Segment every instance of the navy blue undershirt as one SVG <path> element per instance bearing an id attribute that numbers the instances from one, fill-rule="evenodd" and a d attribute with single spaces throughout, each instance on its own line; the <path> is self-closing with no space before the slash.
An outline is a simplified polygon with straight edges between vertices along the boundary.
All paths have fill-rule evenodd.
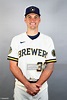
<path id="1" fill-rule="evenodd" d="M 27 36 L 33 40 L 37 38 L 40 34 L 40 32 L 37 32 L 39 33 L 33 36 L 29 36 L 29 35 Z"/>

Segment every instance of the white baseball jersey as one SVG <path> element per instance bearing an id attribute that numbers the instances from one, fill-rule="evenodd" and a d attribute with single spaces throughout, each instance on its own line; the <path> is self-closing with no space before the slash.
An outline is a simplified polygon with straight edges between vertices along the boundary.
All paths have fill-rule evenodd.
<path id="1" fill-rule="evenodd" d="M 55 50 L 54 45 L 52 39 L 48 36 L 41 33 L 40 34 L 37 38 L 32 40 L 33 39 L 29 38 L 27 34 L 25 33 L 27 32 L 23 33 L 14 37 L 12 40 L 10 47 L 10 50 L 8 56 L 8 60 L 9 60 L 17 61 L 18 62 L 18 66 L 22 71 L 25 77 L 30 81 L 34 81 L 38 80 L 42 72 L 45 68 L 45 64 L 53 62 L 56 62 Z M 18 87 L 23 89 L 26 90 L 25 86 L 19 81 L 18 82 L 17 78 L 15 83 Z M 47 81 L 42 85 L 41 90 L 45 89 L 48 85 L 47 86 Z"/>

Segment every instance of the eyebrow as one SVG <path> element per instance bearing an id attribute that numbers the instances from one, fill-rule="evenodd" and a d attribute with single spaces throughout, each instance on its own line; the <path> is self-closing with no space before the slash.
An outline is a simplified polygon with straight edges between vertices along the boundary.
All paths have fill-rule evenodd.
<path id="1" fill-rule="evenodd" d="M 35 17 L 39 16 L 40 18 L 40 16 L 36 14 L 34 17 Z M 28 14 L 26 17 L 29 16 L 30 17 L 32 16 Z"/>

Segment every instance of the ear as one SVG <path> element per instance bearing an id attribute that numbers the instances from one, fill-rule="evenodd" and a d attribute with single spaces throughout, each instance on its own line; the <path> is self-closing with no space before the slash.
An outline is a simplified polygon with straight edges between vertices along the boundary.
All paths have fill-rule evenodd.
<path id="1" fill-rule="evenodd" d="M 24 22 L 26 22 L 26 18 L 24 18 Z"/>
<path id="2" fill-rule="evenodd" d="M 41 17 L 39 21 L 40 23 L 41 21 Z"/>

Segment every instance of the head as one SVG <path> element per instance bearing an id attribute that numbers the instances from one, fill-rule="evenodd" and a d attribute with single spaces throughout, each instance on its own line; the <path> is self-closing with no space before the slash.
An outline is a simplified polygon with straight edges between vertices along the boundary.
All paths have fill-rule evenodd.
<path id="1" fill-rule="evenodd" d="M 27 8 L 26 7 L 25 18 L 28 14 L 33 13 L 34 13 L 40 16 L 40 12 L 39 8 L 38 8 L 34 6 L 31 6 Z"/>
<path id="2" fill-rule="evenodd" d="M 27 25 L 27 27 L 33 29 L 37 28 L 40 22 L 40 12 L 39 8 L 38 8 L 34 6 L 29 6 L 31 7 L 26 8 L 25 15 L 25 21 Z"/>

